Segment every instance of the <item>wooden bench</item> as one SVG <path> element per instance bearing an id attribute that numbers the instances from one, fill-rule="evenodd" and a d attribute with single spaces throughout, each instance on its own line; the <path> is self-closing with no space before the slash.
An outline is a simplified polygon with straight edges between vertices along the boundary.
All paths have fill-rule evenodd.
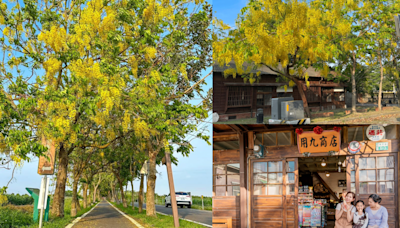
<path id="1" fill-rule="evenodd" d="M 224 228 L 232 228 L 232 218 L 230 217 L 213 217 L 212 220 L 212 225 L 213 223 L 212 227 L 215 228 L 213 227 Z"/>

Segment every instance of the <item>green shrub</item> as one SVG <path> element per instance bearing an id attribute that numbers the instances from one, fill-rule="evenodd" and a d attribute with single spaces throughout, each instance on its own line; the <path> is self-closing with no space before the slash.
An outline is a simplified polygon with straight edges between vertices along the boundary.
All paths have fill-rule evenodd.
<path id="1" fill-rule="evenodd" d="M 29 205 L 33 204 L 34 200 L 30 195 L 26 194 L 22 195 L 16 194 L 7 194 L 6 197 L 7 195 L 8 202 L 14 205 Z"/>
<path id="2" fill-rule="evenodd" d="M 30 225 L 34 223 L 33 221 L 32 214 L 18 210 L 13 210 L 8 208 L 2 207 L 4 208 L 0 208 L 0 227 L 18 227 L 23 226 Z"/>

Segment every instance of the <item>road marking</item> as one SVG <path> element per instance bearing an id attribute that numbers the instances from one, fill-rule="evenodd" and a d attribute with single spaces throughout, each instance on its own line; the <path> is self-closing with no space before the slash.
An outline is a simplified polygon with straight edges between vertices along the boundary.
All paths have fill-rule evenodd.
<path id="1" fill-rule="evenodd" d="M 109 202 L 107 201 L 111 206 L 124 216 L 137 226 L 139 228 L 144 228 L 143 226 L 136 221 L 131 217 L 127 215 L 123 212 L 121 211 Z"/>
<path id="2" fill-rule="evenodd" d="M 65 228 L 69 228 L 73 227 L 76 223 L 80 221 L 80 219 L 84 218 L 84 217 L 88 215 L 86 214 L 88 214 L 100 203 L 97 203 L 94 207 L 87 212 L 82 215 L 81 217 L 77 217 L 74 221 L 65 227 Z"/>
<path id="3" fill-rule="evenodd" d="M 178 219 L 183 220 L 198 224 L 206 227 L 210 227 L 212 228 L 212 226 L 207 224 L 202 223 L 187 219 L 180 218 Z M 172 218 L 172 215 L 165 214 L 160 212 L 156 212 L 156 213 L 167 216 L 171 216 Z"/>

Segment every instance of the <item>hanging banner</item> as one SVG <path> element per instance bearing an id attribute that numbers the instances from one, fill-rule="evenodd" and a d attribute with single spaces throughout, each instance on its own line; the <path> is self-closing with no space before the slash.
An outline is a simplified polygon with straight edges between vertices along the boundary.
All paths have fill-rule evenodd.
<path id="1" fill-rule="evenodd" d="M 48 148 L 48 149 L 45 153 L 46 156 L 42 156 L 39 158 L 38 169 L 38 174 L 41 175 L 50 175 L 54 174 L 55 154 L 55 147 L 54 143 L 50 140 L 47 140 L 43 135 L 42 140 L 42 144 Z"/>
<path id="2" fill-rule="evenodd" d="M 330 130 L 323 130 L 317 132 L 313 131 L 301 132 L 301 134 L 297 134 L 297 141 L 299 153 L 309 152 L 310 153 L 319 153 L 333 151 L 337 152 L 340 151 L 340 131 Z"/>

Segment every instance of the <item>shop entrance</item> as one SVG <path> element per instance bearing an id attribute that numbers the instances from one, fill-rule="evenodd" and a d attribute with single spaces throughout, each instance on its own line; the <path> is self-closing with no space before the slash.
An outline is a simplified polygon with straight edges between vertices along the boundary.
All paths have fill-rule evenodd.
<path id="1" fill-rule="evenodd" d="M 347 170 L 346 156 L 325 156 L 323 157 L 307 157 L 299 158 L 299 179 L 298 202 L 298 223 L 303 227 L 317 227 L 334 228 L 335 218 L 335 211 L 336 205 L 342 201 L 342 194 L 343 190 L 350 191 L 347 187 Z"/>
<path id="2" fill-rule="evenodd" d="M 334 228 L 336 205 L 342 201 L 342 190 L 351 191 L 356 194 L 356 200 L 362 199 L 367 206 L 369 194 L 377 193 L 382 199 L 381 205 L 387 208 L 389 215 L 388 223 L 390 228 L 398 227 L 397 210 L 397 178 L 398 172 L 397 153 L 389 153 L 387 154 L 365 154 L 349 156 L 328 156 L 273 159 L 259 159 L 251 161 L 249 182 L 251 187 L 249 218 L 251 223 L 251 227 L 300 227 L 315 227 Z"/>

